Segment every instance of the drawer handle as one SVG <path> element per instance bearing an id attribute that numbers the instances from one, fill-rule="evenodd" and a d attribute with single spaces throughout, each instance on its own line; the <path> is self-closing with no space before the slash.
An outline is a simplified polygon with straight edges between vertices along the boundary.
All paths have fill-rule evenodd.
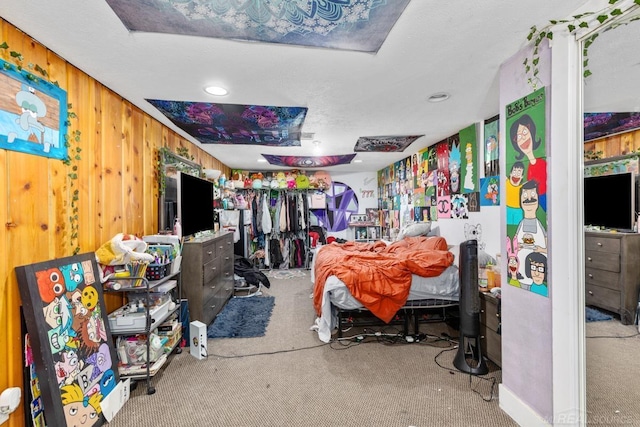
<path id="1" fill-rule="evenodd" d="M 223 249 L 223 246 L 219 246 L 219 249 Z"/>
<path id="2" fill-rule="evenodd" d="M 592 274 L 588 274 L 589 278 L 593 278 L 593 275 Z"/>
<path id="3" fill-rule="evenodd" d="M 588 291 L 589 296 L 590 295 L 593 295 L 593 291 Z"/>
<path id="4" fill-rule="evenodd" d="M 211 267 L 211 270 L 214 271 L 215 271 L 217 267 L 213 266 L 215 267 Z"/>
<path id="5" fill-rule="evenodd" d="M 592 261 L 592 258 L 591 257 L 587 257 L 588 262 L 589 261 Z"/>
<path id="6" fill-rule="evenodd" d="M 214 289 L 217 287 L 214 285 L 210 287 L 212 288 L 210 289 Z"/>
<path id="7" fill-rule="evenodd" d="M 216 305 L 213 305 L 209 307 L 212 309 L 215 309 Z"/>
<path id="8" fill-rule="evenodd" d="M 483 313 L 486 311 L 482 309 L 481 308 L 480 312 Z"/>
<path id="9" fill-rule="evenodd" d="M 603 244 L 601 242 L 597 242 L 598 247 L 599 246 L 602 246 Z"/>
<path id="10" fill-rule="evenodd" d="M 208 251 L 207 253 L 208 255 L 212 255 L 212 251 Z"/>

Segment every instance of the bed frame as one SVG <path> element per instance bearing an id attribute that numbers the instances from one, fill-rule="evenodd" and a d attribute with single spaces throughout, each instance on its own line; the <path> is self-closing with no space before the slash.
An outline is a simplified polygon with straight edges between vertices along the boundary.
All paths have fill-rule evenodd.
<path id="1" fill-rule="evenodd" d="M 444 322 L 455 317 L 451 315 L 453 310 L 457 311 L 459 305 L 458 301 L 439 299 L 425 299 L 423 300 L 408 300 L 403 307 L 400 308 L 390 323 L 386 324 L 376 317 L 367 309 L 363 307 L 356 309 L 343 309 L 337 306 L 333 306 L 337 309 L 338 323 L 338 337 L 342 339 L 344 330 L 349 327 L 358 326 L 381 326 L 401 324 L 403 329 L 403 336 L 410 336 L 410 325 L 413 320 L 413 335 L 420 335 L 419 328 L 420 323 L 427 323 Z M 426 319 L 422 317 L 427 314 L 436 316 Z"/>

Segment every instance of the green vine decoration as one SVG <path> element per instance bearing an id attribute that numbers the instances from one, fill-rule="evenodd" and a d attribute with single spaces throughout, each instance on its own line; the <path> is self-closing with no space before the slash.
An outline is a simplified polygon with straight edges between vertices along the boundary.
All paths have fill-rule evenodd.
<path id="1" fill-rule="evenodd" d="M 554 31 L 559 28 L 563 28 L 570 34 L 576 35 L 581 32 L 589 30 L 591 25 L 597 26 L 609 22 L 622 15 L 625 11 L 615 6 L 620 0 L 609 0 L 608 6 L 597 12 L 587 12 L 573 16 L 569 19 L 555 20 L 550 20 L 548 24 L 539 29 L 535 25 L 531 27 L 526 39 L 533 44 L 533 50 L 531 56 L 524 59 L 523 63 L 528 84 L 535 90 L 540 83 L 539 75 L 539 50 L 541 43 L 545 40 L 553 40 Z M 586 38 L 583 47 L 582 55 L 583 61 L 583 77 L 586 78 L 592 74 L 588 67 L 589 60 L 588 53 L 590 47 L 597 38 L 599 33 L 594 33 Z M 612 24 L 611 28 L 622 25 L 626 25 L 632 22 L 640 19 L 640 15 L 631 15 Z M 640 5 L 640 0 L 634 0 L 629 9 Z"/>
<path id="2" fill-rule="evenodd" d="M 588 150 L 584 152 L 584 158 L 588 160 L 598 160 L 602 158 L 604 153 L 602 151 Z"/>
<path id="3" fill-rule="evenodd" d="M 76 119 L 77 115 L 72 110 L 72 104 L 68 103 L 67 107 L 68 111 L 66 124 L 67 132 L 64 136 L 65 142 L 67 149 L 67 156 L 62 162 L 67 166 L 68 170 L 67 175 L 71 192 L 71 198 L 69 204 L 70 214 L 68 218 L 70 231 L 69 236 L 69 244 L 73 249 L 73 255 L 80 253 L 79 238 L 79 190 L 77 182 L 78 178 L 78 164 L 81 159 L 80 154 L 82 150 L 80 145 L 81 137 L 81 133 L 78 129 L 71 131 L 71 119 Z M 60 87 L 58 81 L 51 81 L 48 72 L 39 65 L 30 63 L 24 68 L 24 59 L 21 53 L 14 51 L 9 51 L 9 57 L 13 59 L 14 66 L 5 61 L 4 68 L 8 70 L 12 67 L 23 74 L 26 79 L 36 84 L 40 79 L 44 79 L 55 86 Z M 7 51 L 9 47 L 6 41 L 0 44 L 0 49 Z M 40 77 L 34 73 L 40 74 Z"/>
<path id="4" fill-rule="evenodd" d="M 191 160 L 194 160 L 194 156 L 190 154 L 188 148 L 186 147 L 180 146 L 176 149 L 176 153 L 180 156 Z"/>
<path id="5" fill-rule="evenodd" d="M 164 195 L 166 190 L 166 182 L 165 159 L 167 158 L 167 154 L 171 153 L 168 147 L 162 147 L 158 148 L 156 164 L 157 168 L 158 184 L 159 197 L 160 196 Z"/>

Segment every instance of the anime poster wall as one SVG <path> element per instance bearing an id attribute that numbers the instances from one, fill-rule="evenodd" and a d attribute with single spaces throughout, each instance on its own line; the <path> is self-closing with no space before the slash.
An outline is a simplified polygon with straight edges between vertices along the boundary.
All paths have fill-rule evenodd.
<path id="1" fill-rule="evenodd" d="M 547 234 L 546 194 L 547 180 L 546 146 L 545 133 L 545 92 L 543 88 L 506 106 L 506 125 L 507 139 L 505 155 L 506 159 L 506 192 L 508 267 L 508 284 L 547 297 L 549 292 L 547 260 L 548 243 Z"/>
<path id="2" fill-rule="evenodd" d="M 37 375 L 40 381 L 42 401 L 47 425 L 64 426 L 82 425 L 91 426 L 103 425 L 104 420 L 100 403 L 117 386 L 118 378 L 115 351 L 109 329 L 99 276 L 94 253 L 79 255 L 16 268 L 25 321 L 30 339 Z"/>

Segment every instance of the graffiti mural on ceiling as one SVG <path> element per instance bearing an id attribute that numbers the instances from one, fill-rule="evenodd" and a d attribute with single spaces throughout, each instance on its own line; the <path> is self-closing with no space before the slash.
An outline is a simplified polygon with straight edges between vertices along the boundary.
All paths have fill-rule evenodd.
<path id="1" fill-rule="evenodd" d="M 351 214 L 359 213 L 359 204 L 357 195 L 354 190 L 345 183 L 334 181 L 328 190 L 325 191 L 326 195 L 326 209 L 312 209 L 311 212 L 317 217 L 319 225 L 331 232 L 336 232 L 348 229 L 348 220 Z"/>
<path id="2" fill-rule="evenodd" d="M 154 32 L 218 38 L 309 46 L 368 52 L 377 52 L 395 23 L 410 0 L 233 0 L 147 0 L 143 2 L 133 2 L 129 0 L 106 0 L 109 5 L 129 31 Z"/>
<path id="3" fill-rule="evenodd" d="M 307 112 L 307 108 L 301 107 L 284 107 L 228 104 L 218 104 L 198 102 L 168 101 L 148 99 L 148 101 L 160 111 L 177 126 L 204 144 L 231 144 L 277 146 L 300 146 L 301 129 Z"/>
<path id="4" fill-rule="evenodd" d="M 365 137 L 359 137 L 353 151 L 360 152 L 402 152 L 417 139 L 425 135 L 415 135 L 411 136 L 387 136 Z"/>
<path id="5" fill-rule="evenodd" d="M 334 166 L 336 165 L 349 164 L 357 154 L 326 156 L 286 156 L 262 154 L 265 159 L 272 165 L 300 168 L 323 167 Z"/>
<path id="6" fill-rule="evenodd" d="M 636 112 L 624 112 L 622 113 L 585 113 L 584 118 L 584 140 L 587 141 L 604 137 L 610 135 L 635 129 L 640 128 L 640 113 Z"/>

